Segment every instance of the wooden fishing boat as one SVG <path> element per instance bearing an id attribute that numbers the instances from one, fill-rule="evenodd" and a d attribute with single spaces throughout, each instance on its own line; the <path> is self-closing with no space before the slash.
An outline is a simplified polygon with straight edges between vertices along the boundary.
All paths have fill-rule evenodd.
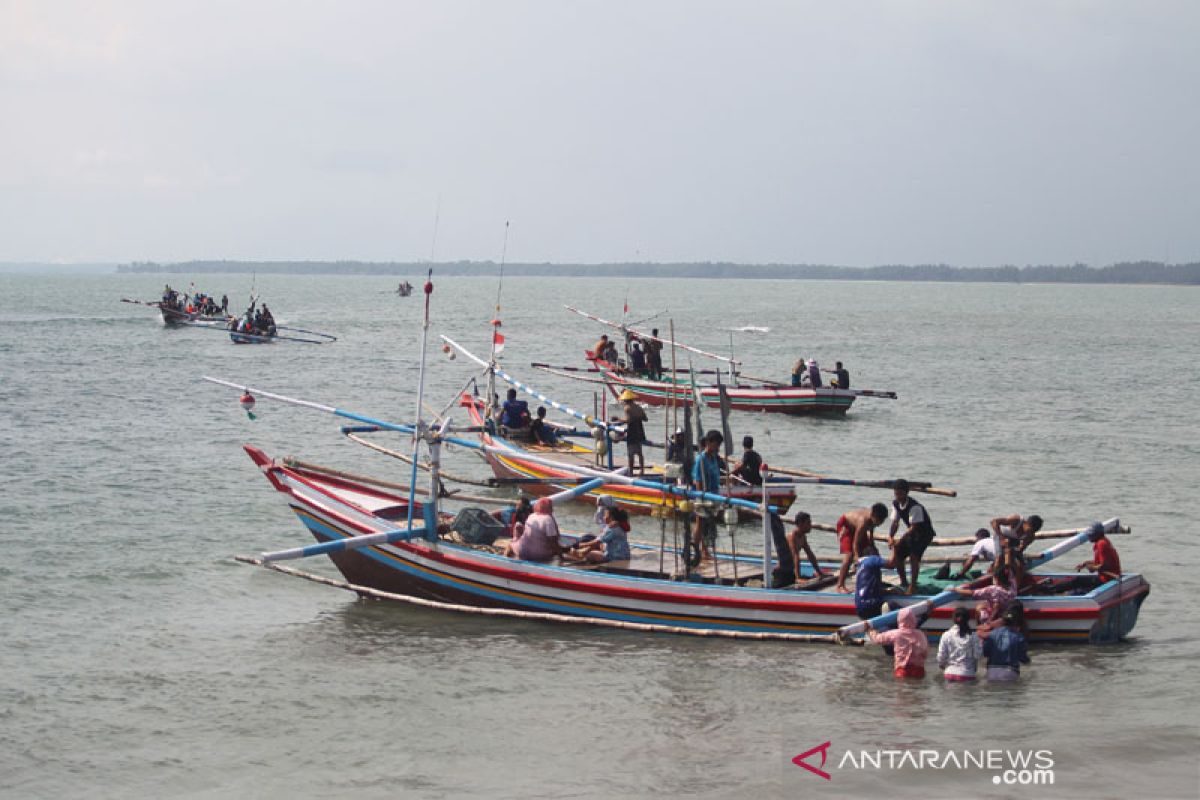
<path id="1" fill-rule="evenodd" d="M 614 359 L 620 357 L 592 351 L 586 351 L 586 357 L 615 396 L 626 390 L 632 391 L 641 403 L 658 406 L 673 404 L 688 407 L 698 400 L 708 407 L 751 412 L 781 413 L 791 415 L 845 415 L 858 397 L 897 399 L 896 392 L 878 390 L 839 388 L 828 386 L 796 386 L 751 376 L 741 372 L 741 361 L 634 328 L 628 325 L 607 320 L 567 305 L 567 310 L 603 325 L 621 331 L 627 345 L 636 339 L 645 342 L 655 342 L 661 347 L 677 348 L 685 352 L 725 363 L 729 380 L 721 384 L 719 370 L 670 369 L 665 364 L 663 374 L 652 379 L 645 374 L 637 374 Z M 540 369 L 574 379 L 598 380 L 571 374 L 579 370 L 538 365 Z M 695 381 L 695 374 L 710 374 L 714 372 L 719 376 L 716 383 Z"/>
<path id="2" fill-rule="evenodd" d="M 819 414 L 845 414 L 863 390 L 842 390 L 829 387 L 813 388 L 741 383 L 721 386 L 705 383 L 694 386 L 706 407 L 720 409 L 722 387 L 727 395 L 730 410 L 739 411 L 780 413 L 792 415 Z M 677 377 L 655 380 L 634 376 L 618 366 L 594 357 L 592 361 L 615 396 L 627 389 L 635 394 L 639 402 L 654 406 L 673 404 L 688 407 L 694 402 L 693 386 L 690 379 Z"/>
<path id="3" fill-rule="evenodd" d="M 246 445 L 245 450 L 320 545 L 310 546 L 326 552 L 353 590 L 363 593 L 380 592 L 481 609 L 499 608 L 556 614 L 562 621 L 619 621 L 650 626 L 655 630 L 765 634 L 823 634 L 860 627 L 852 595 L 805 589 L 767 589 L 756 585 L 764 573 L 754 557 L 740 559 L 736 580 L 731 557 L 720 558 L 719 577 L 680 582 L 661 568 L 659 547 L 634 544 L 631 560 L 606 564 L 536 563 L 505 558 L 489 546 L 464 544 L 439 525 L 439 532 L 371 545 L 358 544 L 365 535 L 391 535 L 409 512 L 410 498 L 372 485 L 272 460 L 260 449 Z M 1104 643 L 1120 640 L 1132 631 L 1150 586 L 1140 575 L 1129 574 L 1074 594 L 1054 591 L 1078 579 L 1075 574 L 1038 573 L 1047 584 L 1046 592 L 1021 597 L 1033 642 Z M 950 626 L 954 606 L 974 604 L 965 598 L 946 602 L 944 594 L 889 597 L 890 606 L 932 608 L 924 628 L 932 638 Z M 811 566 L 804 564 L 805 577 L 812 577 Z M 418 518 L 425 509 L 413 508 Z M 1051 549 L 1065 552 L 1066 544 Z"/>
<path id="4" fill-rule="evenodd" d="M 500 449 L 505 453 L 485 452 L 484 457 L 498 479 L 513 481 L 529 481 L 521 486 L 531 494 L 548 495 L 570 488 L 578 483 L 579 473 L 546 465 L 540 461 L 548 458 L 566 465 L 594 468 L 597 461 L 595 449 L 564 440 L 556 446 L 525 445 L 486 430 L 485 405 L 480 398 L 464 395 L 461 403 L 468 411 L 473 426 L 483 429 L 478 433 L 481 443 Z M 604 485 L 590 493 L 590 498 L 602 494 L 612 495 L 618 505 L 631 513 L 646 514 L 673 512 L 689 501 L 652 488 L 614 484 Z M 794 502 L 796 494 L 793 486 L 770 486 L 767 493 L 771 503 L 784 511 Z M 755 486 L 737 486 L 730 491 L 729 496 L 755 502 L 762 492 Z M 645 477 L 648 482 L 666 481 L 662 465 L 648 464 Z M 539 460 L 532 460 L 527 456 L 536 456 Z"/>

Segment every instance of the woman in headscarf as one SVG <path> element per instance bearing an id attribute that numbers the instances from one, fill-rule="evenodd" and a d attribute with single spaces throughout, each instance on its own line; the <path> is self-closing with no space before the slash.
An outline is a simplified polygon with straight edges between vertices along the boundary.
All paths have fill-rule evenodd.
<path id="1" fill-rule="evenodd" d="M 561 554 L 562 550 L 559 540 L 560 531 L 552 512 L 552 501 L 548 498 L 540 498 L 534 503 L 533 512 L 526 518 L 523 528 L 509 546 L 509 555 L 523 560 L 546 562 Z"/>
<path id="2" fill-rule="evenodd" d="M 872 643 L 894 646 L 894 675 L 898 678 L 925 678 L 924 664 L 929 648 L 928 640 L 925 633 L 917 627 L 916 616 L 912 609 L 907 607 L 900 610 L 898 617 L 898 628 L 879 633 L 867 622 L 867 633 Z"/>

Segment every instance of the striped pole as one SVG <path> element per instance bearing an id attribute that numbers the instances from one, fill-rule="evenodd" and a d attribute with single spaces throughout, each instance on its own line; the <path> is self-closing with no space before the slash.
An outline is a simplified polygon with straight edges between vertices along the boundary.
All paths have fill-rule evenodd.
<path id="1" fill-rule="evenodd" d="M 494 374 L 514 387 L 560 411 L 583 421 L 591 427 L 601 427 L 612 430 L 614 426 L 556 401 L 530 386 L 522 382 L 502 369 L 490 366 L 487 362 L 471 353 L 449 337 L 442 335 L 441 340 L 453 347 L 469 359 L 486 368 L 490 368 Z"/>

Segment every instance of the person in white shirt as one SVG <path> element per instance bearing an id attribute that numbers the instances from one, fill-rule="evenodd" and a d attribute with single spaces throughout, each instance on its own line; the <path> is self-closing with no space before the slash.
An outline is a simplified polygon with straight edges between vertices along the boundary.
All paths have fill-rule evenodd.
<path id="1" fill-rule="evenodd" d="M 994 562 L 996 557 L 995 544 L 987 528 L 979 528 L 975 534 L 975 543 L 968 557 L 964 562 L 957 578 L 965 578 L 968 571 L 977 561 Z"/>
<path id="2" fill-rule="evenodd" d="M 971 681 L 975 680 L 979 661 L 983 655 L 983 647 L 977 635 L 970 627 L 970 609 L 960 607 L 955 610 L 953 619 L 955 624 L 941 635 L 937 655 L 938 664 L 943 670 L 945 679 L 952 682 Z"/>

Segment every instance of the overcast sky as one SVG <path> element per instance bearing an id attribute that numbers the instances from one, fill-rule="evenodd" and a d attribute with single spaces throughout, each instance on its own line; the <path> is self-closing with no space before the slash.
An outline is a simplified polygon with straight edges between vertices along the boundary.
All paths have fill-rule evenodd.
<path id="1" fill-rule="evenodd" d="M 436 259 L 500 259 L 505 219 L 512 222 L 508 256 L 512 261 L 740 261 L 862 265 L 939 262 L 974 265 L 1200 259 L 1200 2 L 702 2 L 515 0 L 400 2 L 0 2 L 0 261 L 184 260 L 192 258 L 422 260 L 434 250 L 434 217 L 441 204 Z"/>

